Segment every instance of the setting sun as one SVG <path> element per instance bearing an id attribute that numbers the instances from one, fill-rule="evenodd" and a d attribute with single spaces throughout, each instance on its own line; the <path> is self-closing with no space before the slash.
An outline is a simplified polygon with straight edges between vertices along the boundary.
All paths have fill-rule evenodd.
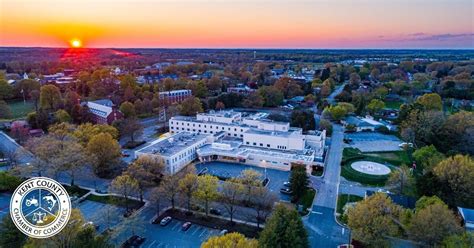
<path id="1" fill-rule="evenodd" d="M 71 47 L 75 48 L 79 48 L 82 47 L 82 44 L 80 40 L 78 39 L 74 39 L 70 41 L 70 43 Z"/>

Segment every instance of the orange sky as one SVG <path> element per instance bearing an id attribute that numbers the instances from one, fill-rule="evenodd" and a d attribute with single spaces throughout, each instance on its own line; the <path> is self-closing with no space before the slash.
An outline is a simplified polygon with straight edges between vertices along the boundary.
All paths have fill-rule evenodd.
<path id="1" fill-rule="evenodd" d="M 110 0 L 0 0 L 0 46 L 35 46 L 64 47 L 69 45 L 69 41 L 74 38 L 80 39 L 86 47 L 173 47 L 262 48 L 401 48 L 407 47 L 438 48 L 474 48 L 473 11 L 473 0 L 291 0 Z"/>

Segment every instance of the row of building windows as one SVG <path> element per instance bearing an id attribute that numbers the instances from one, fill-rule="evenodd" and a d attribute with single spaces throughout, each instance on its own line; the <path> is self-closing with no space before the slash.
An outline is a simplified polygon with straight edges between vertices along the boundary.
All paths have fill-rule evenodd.
<path id="1" fill-rule="evenodd" d="M 220 130 L 225 130 L 225 127 L 216 125 L 217 126 L 209 125 L 210 130 L 211 129 L 216 128 L 214 129 L 219 130 L 220 127 L 222 129 Z M 236 133 L 239 129 L 241 131 L 239 132 L 244 132 L 244 129 L 240 128 L 241 129 L 228 127 L 227 130 L 228 131 L 232 131 L 232 128 Z M 181 124 L 182 126 L 186 126 L 190 126 L 190 123 L 186 123 L 186 125 L 185 124 L 185 122 L 176 122 L 177 127 L 178 126 Z M 202 124 L 197 124 L 197 127 L 202 127 L 207 128 L 207 126 L 206 124 L 200 125 Z M 194 123 L 193 122 L 192 127 L 196 127 L 196 124 Z M 175 124 L 173 123 L 175 122 L 171 121 L 171 125 Z"/>

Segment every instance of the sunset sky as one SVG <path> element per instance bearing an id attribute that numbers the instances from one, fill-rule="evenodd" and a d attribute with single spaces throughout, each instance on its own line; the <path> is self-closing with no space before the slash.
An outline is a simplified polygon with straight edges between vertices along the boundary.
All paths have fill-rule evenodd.
<path id="1" fill-rule="evenodd" d="M 296 0 L 118 0 L 0 0 L 0 46 L 22 46 L 67 47 L 72 39 L 79 39 L 85 47 L 102 47 L 211 48 L 474 48 L 474 8 L 472 0 Z"/>

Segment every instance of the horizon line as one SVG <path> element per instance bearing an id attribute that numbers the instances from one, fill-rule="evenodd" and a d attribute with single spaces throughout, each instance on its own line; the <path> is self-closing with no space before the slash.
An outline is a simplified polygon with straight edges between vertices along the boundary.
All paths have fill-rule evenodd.
<path id="1" fill-rule="evenodd" d="M 300 48 L 282 47 L 278 48 L 270 47 L 266 48 L 238 47 L 174 47 L 89 47 L 73 48 L 69 47 L 39 46 L 1 46 L 0 44 L 0 48 L 31 48 L 54 49 L 72 49 L 76 50 L 87 49 L 158 49 L 179 50 L 196 49 L 211 50 L 474 50 L 474 47 L 459 48 L 439 47 L 428 48 L 424 47 L 423 48 L 411 47 L 399 47 L 395 48 L 391 47 L 383 47 L 361 48 L 359 47 L 347 48 Z"/>

